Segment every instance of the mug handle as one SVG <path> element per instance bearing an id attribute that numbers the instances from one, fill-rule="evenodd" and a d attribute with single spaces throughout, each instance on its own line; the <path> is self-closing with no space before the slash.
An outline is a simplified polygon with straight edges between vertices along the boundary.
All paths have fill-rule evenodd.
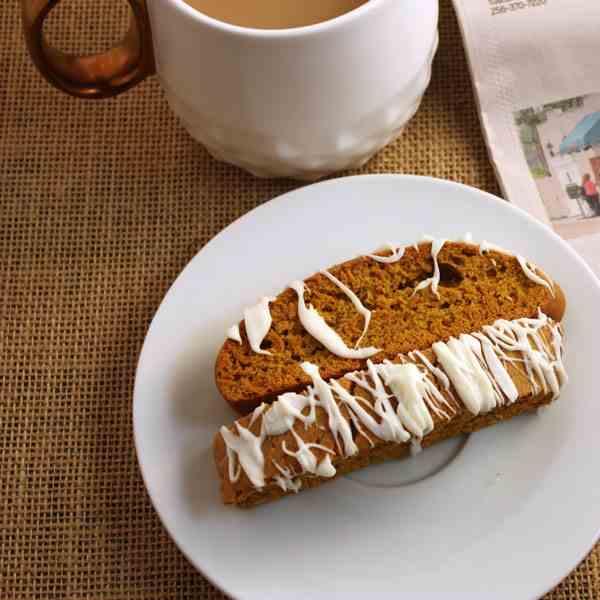
<path id="1" fill-rule="evenodd" d="M 155 72 L 155 66 L 150 25 L 145 0 L 128 0 L 132 13 L 130 29 L 120 43 L 104 53 L 93 55 L 76 55 L 63 52 L 50 46 L 45 40 L 43 30 L 44 21 L 52 9 L 56 7 L 61 0 L 22 0 L 22 16 L 25 38 L 29 52 L 34 63 L 42 75 L 55 87 L 73 96 L 89 99 L 105 98 L 115 96 L 127 90 Z"/>

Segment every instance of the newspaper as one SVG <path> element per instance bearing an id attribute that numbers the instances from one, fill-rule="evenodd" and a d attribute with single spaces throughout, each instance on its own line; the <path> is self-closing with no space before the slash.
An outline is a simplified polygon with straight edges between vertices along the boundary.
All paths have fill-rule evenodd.
<path id="1" fill-rule="evenodd" d="M 454 0 L 470 66 L 488 150 L 506 199 L 553 227 L 557 233 L 570 242 L 600 277 L 600 88 L 600 0 Z"/>

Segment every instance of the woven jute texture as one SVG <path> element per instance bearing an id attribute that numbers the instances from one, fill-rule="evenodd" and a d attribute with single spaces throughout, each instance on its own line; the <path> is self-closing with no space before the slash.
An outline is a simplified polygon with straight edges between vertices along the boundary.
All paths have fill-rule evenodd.
<path id="1" fill-rule="evenodd" d="M 139 475 L 132 438 L 131 411 L 135 364 L 150 320 L 173 279 L 196 252 L 223 227 L 257 205 L 300 184 L 282 180 L 260 181 L 233 167 L 217 163 L 189 137 L 168 108 L 155 78 L 117 99 L 93 103 L 72 99 L 50 88 L 32 68 L 23 47 L 17 0 L 0 1 L 0 432 L 0 599 L 200 599 L 224 597 L 189 565 L 166 534 L 152 508 Z M 452 179 L 499 193 L 481 134 L 458 27 L 449 0 L 441 0 L 441 42 L 430 87 L 423 105 L 402 138 L 381 152 L 360 172 L 371 173 L 408 172 Z M 48 26 L 53 41 L 64 49 L 95 50 L 109 45 L 123 29 L 127 14 L 123 0 L 65 0 Z M 599 547 L 547 598 L 557 600 L 600 599 L 600 551 Z"/>

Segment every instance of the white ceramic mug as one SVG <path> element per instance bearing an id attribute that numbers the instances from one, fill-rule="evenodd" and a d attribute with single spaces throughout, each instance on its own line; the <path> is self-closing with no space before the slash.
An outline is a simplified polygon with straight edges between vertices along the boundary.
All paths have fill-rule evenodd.
<path id="1" fill-rule="evenodd" d="M 417 109 L 430 78 L 431 64 L 437 45 L 438 0 L 373 0 L 342 16 L 310 26 L 278 30 L 249 29 L 224 23 L 200 13 L 181 0 L 147 0 L 147 10 L 143 0 L 128 0 L 133 12 L 132 27 L 122 44 L 103 55 L 88 57 L 67 56 L 45 45 L 42 29 L 44 19 L 58 0 L 23 0 L 25 30 L 30 53 L 41 72 L 55 85 L 67 92 L 82 97 L 107 97 L 125 90 L 156 70 L 171 107 L 193 137 L 200 141 L 216 158 L 244 168 L 257 175 L 315 179 L 336 171 L 360 166 L 401 131 Z"/>

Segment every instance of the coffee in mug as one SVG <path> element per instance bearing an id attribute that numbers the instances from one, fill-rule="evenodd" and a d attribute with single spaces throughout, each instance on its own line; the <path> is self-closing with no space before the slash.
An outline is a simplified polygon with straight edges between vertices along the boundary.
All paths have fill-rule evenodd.
<path id="1" fill-rule="evenodd" d="M 218 20 L 239 26 L 260 29 L 285 29 L 311 25 L 335 18 L 353 10 L 361 5 L 366 4 L 368 0 L 185 0 L 188 4 L 202 13 Z"/>
<path id="2" fill-rule="evenodd" d="M 133 16 L 128 34 L 112 48 L 96 55 L 65 53 L 50 46 L 44 35 L 44 20 L 64 0 L 21 0 L 27 45 L 34 63 L 53 86 L 80 98 L 105 98 L 125 92 L 157 70 L 167 101 L 187 131 L 217 159 L 237 165 L 258 176 L 313 180 L 338 171 L 361 167 L 376 152 L 400 134 L 417 109 L 429 81 L 433 56 L 437 47 L 438 0 L 127 0 Z"/>

